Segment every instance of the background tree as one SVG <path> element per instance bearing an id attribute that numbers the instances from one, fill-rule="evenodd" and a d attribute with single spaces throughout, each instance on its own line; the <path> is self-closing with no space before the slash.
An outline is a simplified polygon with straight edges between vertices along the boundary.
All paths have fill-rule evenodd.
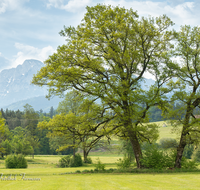
<path id="1" fill-rule="evenodd" d="M 66 27 L 59 33 L 67 39 L 67 44 L 58 47 L 57 52 L 45 61 L 46 66 L 41 69 L 34 77 L 32 82 L 37 85 L 49 85 L 49 95 L 56 94 L 60 94 L 69 89 L 73 88 L 86 94 L 101 99 L 102 103 L 110 107 L 117 116 L 122 125 L 118 130 L 125 131 L 129 138 L 132 145 L 138 168 L 142 167 L 140 161 L 142 154 L 139 139 L 143 133 L 140 133 L 140 124 L 147 121 L 147 113 L 150 107 L 158 104 L 162 104 L 161 96 L 169 90 L 161 87 L 170 77 L 164 63 L 170 61 L 166 51 L 173 46 L 169 43 L 172 37 L 172 33 L 167 30 L 173 23 L 166 15 L 156 18 L 139 18 L 138 14 L 131 9 L 128 10 L 124 8 L 102 5 L 98 5 L 94 7 L 87 7 L 87 11 L 80 25 L 76 27 Z M 154 75 L 157 83 L 146 90 L 142 90 L 141 83 L 144 79 L 144 75 L 147 71 Z M 148 124 L 142 129 L 148 130 Z M 165 69 L 165 73 L 161 72 Z"/>
<path id="2" fill-rule="evenodd" d="M 17 154 L 30 155 L 28 154 L 32 155 L 33 153 L 33 147 L 32 147 L 30 142 L 26 134 L 26 129 L 25 129 L 21 127 L 16 127 L 15 129 L 11 131 L 12 135 L 11 142 L 11 148 L 13 153 Z"/>
<path id="3" fill-rule="evenodd" d="M 2 115 L 0 111 L 0 151 L 2 158 L 6 152 L 5 147 L 4 148 L 2 143 L 4 143 L 2 142 L 6 140 L 7 137 L 8 139 L 9 134 L 9 130 L 7 126 L 5 124 L 5 120 L 6 119 L 2 118 Z"/>
<path id="4" fill-rule="evenodd" d="M 33 153 L 32 156 L 34 159 L 34 153 L 35 149 L 39 146 L 39 140 L 37 136 L 37 130 L 38 132 L 37 126 L 39 118 L 39 116 L 29 104 L 26 104 L 24 107 L 24 114 L 23 119 L 24 117 L 23 124 L 24 128 L 25 126 L 26 131 L 26 135 L 27 139 L 31 145 L 33 149 Z"/>
<path id="5" fill-rule="evenodd" d="M 65 142 L 63 146 L 63 142 L 58 150 L 64 150 L 70 147 L 73 147 L 74 151 L 73 155 L 75 156 L 75 151 L 79 146 L 83 150 L 84 162 L 87 162 L 87 157 L 91 149 L 95 147 L 96 144 L 100 141 L 102 137 L 108 135 L 110 130 L 112 131 L 115 126 L 107 127 L 109 122 L 115 117 L 109 114 L 104 107 L 97 104 L 92 100 L 84 99 L 82 95 L 76 91 L 73 91 L 66 94 L 66 98 L 60 103 L 58 108 L 58 112 L 62 112 L 61 114 L 57 115 L 52 119 L 48 122 L 42 122 L 37 125 L 41 128 L 46 128 L 51 131 L 49 135 L 54 138 L 60 136 Z"/>

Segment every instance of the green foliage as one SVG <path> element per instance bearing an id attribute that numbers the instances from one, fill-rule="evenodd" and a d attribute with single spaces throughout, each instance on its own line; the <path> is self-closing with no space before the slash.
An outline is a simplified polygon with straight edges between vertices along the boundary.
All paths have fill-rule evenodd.
<path id="1" fill-rule="evenodd" d="M 27 165 L 27 161 L 24 156 L 20 154 L 21 155 L 8 155 L 5 161 L 5 164 L 6 168 L 27 168 L 28 164 Z"/>
<path id="2" fill-rule="evenodd" d="M 27 140 L 31 146 L 33 151 L 32 150 L 32 155 L 34 159 L 34 152 L 37 147 L 38 149 L 39 144 L 39 140 L 37 136 L 38 129 L 37 126 L 39 118 L 39 114 L 35 112 L 31 105 L 27 104 L 24 107 L 24 119 L 23 124 L 26 130 L 26 134 Z"/>
<path id="3" fill-rule="evenodd" d="M 99 171 L 104 171 L 105 169 L 105 164 L 102 163 L 98 157 L 96 164 L 95 162 L 95 170 L 97 171 L 101 170 Z"/>
<path id="4" fill-rule="evenodd" d="M 192 157 L 195 161 L 200 162 L 200 147 L 198 147 L 194 152 L 194 153 Z"/>
<path id="5" fill-rule="evenodd" d="M 130 168 L 131 164 L 131 162 L 130 158 L 126 157 L 125 156 L 122 160 L 121 157 L 118 161 L 117 166 L 119 169 L 123 169 Z"/>
<path id="6" fill-rule="evenodd" d="M 103 106 L 96 103 L 91 99 L 87 98 L 84 98 L 83 94 L 74 90 L 67 93 L 64 100 L 59 104 L 58 111 L 60 114 L 55 116 L 47 122 L 47 121 L 40 122 L 38 125 L 39 128 L 44 128 L 49 130 L 48 137 L 50 137 L 50 144 L 57 148 L 57 151 L 62 151 L 67 149 L 71 147 L 75 150 L 78 146 L 83 150 L 84 158 L 85 163 L 90 150 L 93 149 L 103 136 L 108 135 L 109 127 L 108 123 L 113 119 L 113 116 L 109 114 L 109 112 L 105 110 Z M 57 142 L 53 141 L 57 139 Z M 58 142 L 61 140 L 63 142 Z"/>
<path id="7" fill-rule="evenodd" d="M 163 152 L 164 151 L 159 150 L 158 146 L 154 144 L 152 144 L 147 145 L 143 153 L 143 158 L 141 159 L 142 165 L 146 168 L 162 169 L 163 168 L 170 168 L 174 166 L 174 158 L 173 154 L 169 155 L 168 154 Z"/>
<path id="8" fill-rule="evenodd" d="M 7 139 L 6 140 L 2 142 L 2 146 L 4 149 L 4 153 L 5 155 L 9 155 L 10 154 L 12 150 L 10 141 Z"/>
<path id="9" fill-rule="evenodd" d="M 82 159 L 80 154 L 76 154 L 75 157 L 75 158 L 71 155 L 63 156 L 59 161 L 59 162 L 58 166 L 63 168 L 66 167 L 78 167 L 83 165 Z"/>
<path id="10" fill-rule="evenodd" d="M 175 34 L 175 40 L 177 44 L 175 49 L 173 55 L 177 60 L 181 60 L 181 64 L 175 62 L 168 65 L 169 69 L 173 72 L 173 74 L 176 78 L 175 82 L 171 82 L 170 85 L 175 89 L 173 95 L 171 99 L 171 104 L 168 109 L 168 117 L 172 119 L 174 126 L 182 125 L 181 136 L 177 150 L 176 160 L 175 167 L 181 168 L 181 160 L 185 146 L 189 144 L 199 143 L 200 137 L 200 123 L 199 125 L 200 118 L 195 116 L 195 112 L 196 108 L 200 106 L 200 90 L 200 66 L 199 68 L 200 61 L 199 56 L 200 58 L 200 26 L 192 27 L 188 25 L 181 26 L 180 31 Z"/>
<path id="11" fill-rule="evenodd" d="M 4 148 L 2 143 L 5 139 L 6 141 L 6 137 L 9 132 L 9 129 L 8 128 L 5 124 L 5 120 L 2 116 L 2 114 L 0 111 L 0 153 L 2 156 L 3 157 L 4 152 L 5 154 L 5 148 Z"/>
<path id="12" fill-rule="evenodd" d="M 133 161 L 134 155 L 132 147 L 130 140 L 123 140 L 121 141 L 122 143 L 120 150 L 120 154 L 122 152 L 126 158 L 127 156 L 131 162 L 132 159 Z"/>
<path id="13" fill-rule="evenodd" d="M 194 145 L 190 144 L 187 144 L 184 149 L 183 156 L 188 159 L 191 159 L 194 152 Z"/>
<path id="14" fill-rule="evenodd" d="M 71 158 L 71 155 L 66 155 L 68 156 L 63 156 L 59 161 L 59 162 L 58 166 L 62 168 L 69 167 L 70 162 Z"/>
<path id="15" fill-rule="evenodd" d="M 15 129 L 11 131 L 12 135 L 11 145 L 12 151 L 13 152 L 16 154 L 21 154 L 26 155 L 33 154 L 33 147 L 31 145 L 30 140 L 26 135 L 26 129 L 25 129 L 21 127 L 16 127 Z"/>
<path id="16" fill-rule="evenodd" d="M 149 117 L 150 119 L 149 120 L 150 122 L 163 121 L 164 119 L 162 115 L 162 113 L 161 109 L 160 109 L 157 107 L 151 107 L 149 110 Z"/>
<path id="17" fill-rule="evenodd" d="M 83 165 L 83 162 L 80 154 L 75 154 L 75 157 L 73 157 L 70 159 L 70 163 L 69 166 L 72 167 L 78 167 Z"/>
<path id="18" fill-rule="evenodd" d="M 198 165 L 199 164 L 195 161 L 197 160 L 189 160 L 184 157 L 182 157 L 181 163 L 181 167 L 184 169 L 197 169 Z"/>
<path id="19" fill-rule="evenodd" d="M 166 149 L 173 148 L 177 148 L 178 144 L 176 140 L 172 138 L 164 138 L 160 139 L 160 140 L 159 144 L 160 148 Z"/>
<path id="20" fill-rule="evenodd" d="M 85 163 L 90 164 L 92 164 L 92 159 L 89 157 L 88 156 L 85 162 Z"/>
<path id="21" fill-rule="evenodd" d="M 99 4 L 93 7 L 86 7 L 87 11 L 78 27 L 64 27 L 60 34 L 67 39 L 67 43 L 58 47 L 57 51 L 45 61 L 45 65 L 33 78 L 32 83 L 41 86 L 46 84 L 49 88 L 49 96 L 62 94 L 68 90 L 75 89 L 87 96 L 91 96 L 96 99 L 100 99 L 102 104 L 106 106 L 106 110 L 111 109 L 118 122 L 114 124 L 111 133 L 115 130 L 128 137 L 132 143 L 137 143 L 133 147 L 139 168 L 139 159 L 142 155 L 140 146 L 139 139 L 145 140 L 157 136 L 153 126 L 141 125 L 145 122 L 148 122 L 148 111 L 150 107 L 163 104 L 166 98 L 165 94 L 173 89 L 163 87 L 163 84 L 170 79 L 171 75 L 168 68 L 166 68 L 166 64 L 170 62 L 167 51 L 174 46 L 169 42 L 173 39 L 173 32 L 167 29 L 174 23 L 165 15 L 155 18 L 150 17 L 146 18 L 143 17 L 139 18 L 139 15 L 131 9 L 127 9 L 118 6 L 114 7 L 110 5 L 101 5 Z M 144 80 L 144 74 L 147 72 L 153 74 L 157 80 L 154 85 L 148 87 L 144 90 L 140 85 Z"/>

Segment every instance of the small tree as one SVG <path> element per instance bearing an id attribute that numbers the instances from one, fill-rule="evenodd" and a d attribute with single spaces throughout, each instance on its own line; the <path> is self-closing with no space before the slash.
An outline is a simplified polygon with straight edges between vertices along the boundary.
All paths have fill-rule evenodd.
<path id="1" fill-rule="evenodd" d="M 24 107 L 24 122 L 23 124 L 26 130 L 26 134 L 27 140 L 28 140 L 30 144 L 33 149 L 32 154 L 33 159 L 34 157 L 34 151 L 39 145 L 39 140 L 37 136 L 37 126 L 39 118 L 39 116 L 29 104 L 26 104 Z"/>
<path id="2" fill-rule="evenodd" d="M 30 142 L 30 139 L 27 138 L 26 133 L 26 129 L 25 129 L 21 127 L 16 127 L 15 129 L 10 132 L 12 133 L 11 144 L 12 152 L 18 155 L 19 154 L 26 155 L 33 154 L 33 149 Z"/>
<path id="3" fill-rule="evenodd" d="M 74 152 L 73 154 L 75 159 L 75 150 L 77 147 L 81 147 L 83 151 L 84 162 L 87 162 L 87 158 L 90 151 L 99 142 L 101 138 L 107 135 L 115 126 L 110 124 L 110 128 L 108 123 L 116 116 L 111 115 L 107 113 L 105 108 L 97 104 L 93 100 L 84 99 L 79 97 L 82 101 L 77 101 L 79 96 L 74 96 L 74 98 L 65 100 L 64 104 L 70 104 L 75 102 L 71 108 L 71 111 L 67 113 L 62 113 L 56 116 L 48 122 L 45 121 L 38 124 L 38 127 L 46 128 L 50 131 L 49 136 L 52 137 L 60 136 L 65 140 L 64 145 L 62 144 L 59 149 L 60 151 L 70 147 L 74 147 Z M 70 93 L 75 93 L 74 91 Z"/>
<path id="4" fill-rule="evenodd" d="M 9 134 L 9 130 L 7 126 L 5 124 L 5 120 L 6 119 L 2 118 L 2 115 L 0 111 L 0 153 L 2 157 L 3 157 L 6 152 L 6 150 L 3 146 L 3 142 L 5 141 Z"/>

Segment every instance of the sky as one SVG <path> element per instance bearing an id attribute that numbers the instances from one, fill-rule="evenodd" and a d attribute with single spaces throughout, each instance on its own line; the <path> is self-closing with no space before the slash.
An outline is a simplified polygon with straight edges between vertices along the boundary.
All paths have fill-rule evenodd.
<path id="1" fill-rule="evenodd" d="M 46 60 L 48 56 L 56 52 L 57 47 L 65 43 L 65 39 L 58 34 L 66 26 L 77 26 L 81 21 L 86 11 L 86 6 L 94 6 L 98 4 L 103 4 L 124 7 L 128 9 L 131 8 L 135 11 L 137 11 L 140 17 L 143 16 L 148 17 L 149 15 L 155 17 L 165 14 L 176 24 L 173 26 L 177 31 L 183 25 L 200 26 L 200 0 L 121 0 L 45 0 L 0 0 L 0 70 L 7 68 L 15 67 L 20 64 L 21 64 L 27 59 L 36 59 L 42 61 Z"/>

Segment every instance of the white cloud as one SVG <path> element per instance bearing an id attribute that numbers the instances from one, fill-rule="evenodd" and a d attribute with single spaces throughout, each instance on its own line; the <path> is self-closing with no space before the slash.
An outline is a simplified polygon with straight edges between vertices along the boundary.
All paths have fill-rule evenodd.
<path id="1" fill-rule="evenodd" d="M 75 12 L 79 11 L 79 10 L 84 8 L 85 10 L 85 7 L 91 3 L 91 0 L 70 0 L 67 2 L 64 0 L 49 0 L 47 6 L 48 7 L 54 7 L 60 9 L 65 10 L 69 12 Z"/>
<path id="2" fill-rule="evenodd" d="M 48 46 L 41 49 L 39 49 L 35 47 L 18 43 L 15 43 L 15 46 L 19 51 L 12 62 L 13 62 L 12 67 L 16 67 L 16 66 L 21 64 L 27 59 L 36 59 L 42 61 L 46 60 L 47 59 L 49 55 L 53 54 L 56 51 L 52 48 L 54 47 Z"/>
<path id="3" fill-rule="evenodd" d="M 145 17 L 149 15 L 155 17 L 165 14 L 172 19 L 173 22 L 179 26 L 180 25 L 190 24 L 191 25 L 195 25 L 195 23 L 200 22 L 196 20 L 196 18 L 200 18 L 196 15 L 200 13 L 194 11 L 195 6 L 195 2 L 185 2 L 185 3 L 181 0 L 177 1 L 176 4 L 168 4 L 167 1 L 154 2 L 150 1 L 133 1 L 117 0 L 119 1 L 111 0 L 104 0 L 104 4 L 109 5 L 118 6 L 122 6 L 126 8 L 133 8 L 133 10 L 138 12 L 139 16 L 145 16 Z"/>
<path id="4" fill-rule="evenodd" d="M 6 12 L 8 10 L 15 10 L 20 8 L 25 2 L 30 1 L 28 0 L 0 0 L 0 14 Z"/>

